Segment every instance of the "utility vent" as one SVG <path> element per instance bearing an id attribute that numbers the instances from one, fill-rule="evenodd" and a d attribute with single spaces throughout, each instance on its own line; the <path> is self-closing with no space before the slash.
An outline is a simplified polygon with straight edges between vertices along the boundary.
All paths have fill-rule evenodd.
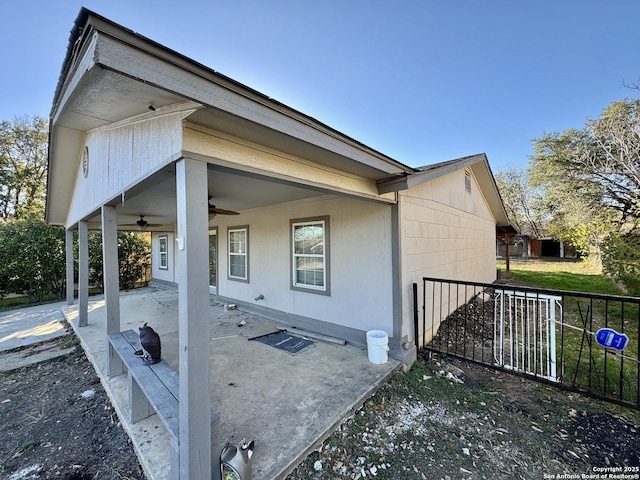
<path id="1" fill-rule="evenodd" d="M 472 193 L 471 188 L 471 175 L 469 171 L 467 170 L 465 170 L 465 189 L 468 194 L 470 194 Z"/>

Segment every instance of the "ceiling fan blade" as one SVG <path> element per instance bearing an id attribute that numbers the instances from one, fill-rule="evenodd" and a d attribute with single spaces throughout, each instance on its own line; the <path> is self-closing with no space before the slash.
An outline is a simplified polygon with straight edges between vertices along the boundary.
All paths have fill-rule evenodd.
<path id="1" fill-rule="evenodd" d="M 148 223 L 142 226 L 137 224 L 138 223 L 135 223 L 131 224 L 118 224 L 118 226 L 123 227 L 143 228 L 151 228 L 164 226 L 162 224 L 158 224 Z"/>
<path id="2" fill-rule="evenodd" d="M 239 215 L 239 212 L 232 211 L 219 208 L 210 205 L 209 208 L 209 214 L 226 215 Z"/>
<path id="3" fill-rule="evenodd" d="M 120 224 L 121 227 L 130 227 L 142 229 L 149 228 L 159 227 L 163 225 L 161 224 L 150 223 L 145 220 L 144 219 L 144 215 L 139 215 L 140 219 L 135 222 L 136 223 L 126 224 Z"/>
<path id="4" fill-rule="evenodd" d="M 213 197 L 210 194 L 208 197 L 208 210 L 210 218 L 211 219 L 217 215 L 239 215 L 239 212 L 218 208 L 210 203 Z"/>

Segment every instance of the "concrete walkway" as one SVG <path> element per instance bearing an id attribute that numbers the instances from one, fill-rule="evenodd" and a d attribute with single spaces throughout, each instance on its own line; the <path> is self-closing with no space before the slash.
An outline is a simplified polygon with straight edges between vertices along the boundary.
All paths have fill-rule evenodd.
<path id="1" fill-rule="evenodd" d="M 13 310 L 0 313 L 0 371 L 8 371 L 60 356 L 72 351 L 75 347 L 61 348 L 58 343 L 51 341 L 69 333 L 63 323 L 65 319 L 61 309 L 65 303 L 59 302 Z M 34 346 L 28 349 L 23 347 Z"/>
<path id="2" fill-rule="evenodd" d="M 247 339 L 278 330 L 278 323 L 237 310 L 224 311 L 223 305 L 212 302 L 210 311 L 211 331 L 211 405 L 221 416 L 221 441 L 237 444 L 244 438 L 256 441 L 253 463 L 253 479 L 258 480 L 282 479 L 360 405 L 400 365 L 393 359 L 382 365 L 370 364 L 365 349 L 320 341 L 294 356 L 270 346 Z M 63 312 L 74 329 L 103 383 L 125 428 L 131 436 L 136 451 L 149 480 L 163 480 L 169 477 L 169 437 L 160 420 L 154 415 L 133 425 L 128 422 L 128 395 L 126 375 L 109 378 L 105 375 L 106 361 L 105 307 L 103 299 L 92 299 L 89 308 L 89 326 L 77 326 L 77 306 L 63 306 Z M 178 294 L 174 291 L 152 287 L 124 293 L 120 295 L 121 330 L 136 329 L 145 321 L 161 335 L 163 358 L 178 372 Z"/>

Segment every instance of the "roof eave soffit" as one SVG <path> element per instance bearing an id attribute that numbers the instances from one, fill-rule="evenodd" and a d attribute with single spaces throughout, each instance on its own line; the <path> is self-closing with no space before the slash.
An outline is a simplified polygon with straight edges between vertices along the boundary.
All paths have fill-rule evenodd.
<path id="1" fill-rule="evenodd" d="M 312 118 L 183 56 L 165 47 L 96 15 L 90 13 L 82 34 L 75 42 L 83 41 L 83 45 L 72 59 L 73 68 L 67 68 L 67 77 L 57 99 L 55 107 L 57 115 L 53 116 L 55 122 L 76 86 L 80 85 L 82 77 L 97 66 L 166 91 L 187 99 L 243 117 L 251 121 L 272 127 L 276 125 L 285 135 L 300 136 L 300 140 L 322 143 L 318 145 L 379 170 L 383 174 L 391 175 L 400 173 L 410 168 L 352 139 Z"/>

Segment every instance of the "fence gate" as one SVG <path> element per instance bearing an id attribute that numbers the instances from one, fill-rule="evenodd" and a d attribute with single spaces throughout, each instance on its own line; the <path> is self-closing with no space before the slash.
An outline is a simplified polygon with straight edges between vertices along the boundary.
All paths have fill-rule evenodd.
<path id="1" fill-rule="evenodd" d="M 519 291 L 495 289 L 494 316 L 494 360 L 496 364 L 508 369 L 538 376 L 554 382 L 558 380 L 556 348 L 556 318 L 562 319 L 562 297 L 542 294 L 533 294 Z"/>
<path id="2" fill-rule="evenodd" d="M 417 284 L 413 284 L 414 306 L 414 335 L 417 347 L 528 375 L 533 379 L 551 382 L 561 387 L 586 393 L 640 410 L 640 297 L 635 297 L 563 291 L 493 283 L 468 282 L 424 277 L 422 284 L 422 302 L 418 297 L 419 289 Z"/>

